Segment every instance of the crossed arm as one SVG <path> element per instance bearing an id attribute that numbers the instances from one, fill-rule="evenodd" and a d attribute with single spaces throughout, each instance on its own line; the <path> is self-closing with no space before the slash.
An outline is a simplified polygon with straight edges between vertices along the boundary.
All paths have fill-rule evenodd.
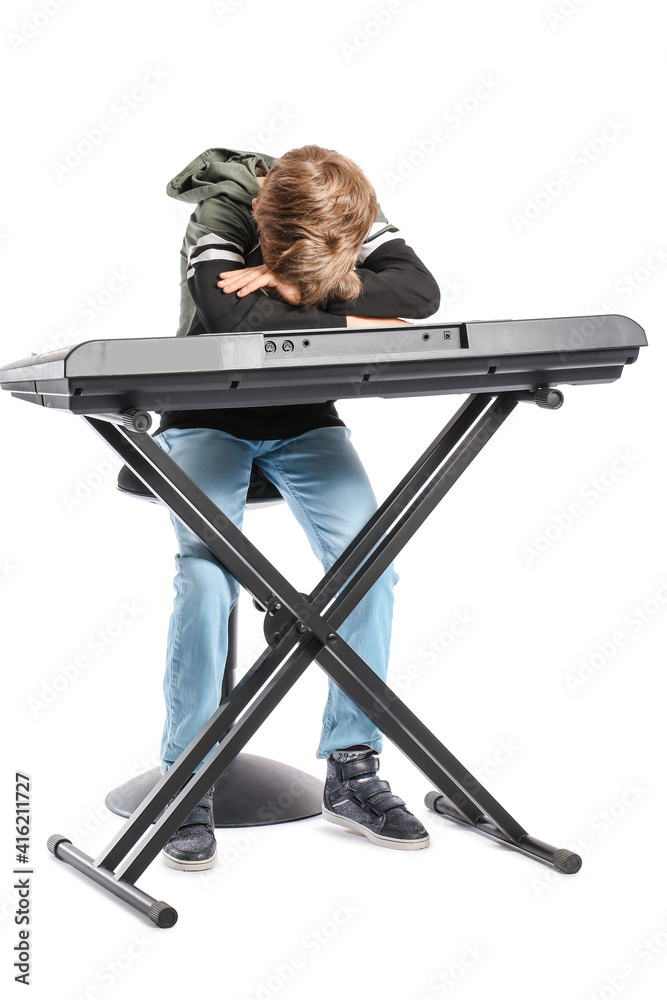
<path id="1" fill-rule="evenodd" d="M 217 286 L 226 294 L 236 293 L 240 298 L 261 288 L 274 288 L 284 301 L 293 306 L 298 306 L 300 299 L 300 293 L 297 286 L 281 280 L 264 264 L 258 266 L 220 272 Z M 371 302 L 371 315 L 355 315 L 348 313 L 344 307 L 336 313 L 345 316 L 345 324 L 349 327 L 358 327 L 372 325 L 394 325 L 399 324 L 410 325 L 396 317 L 378 316 L 376 307 L 374 315 Z M 439 305 L 439 291 L 432 277 L 421 264 L 423 273 L 420 277 L 424 280 L 424 276 L 430 278 L 435 288 L 436 301 L 431 312 L 436 312 Z M 265 177 L 261 176 L 257 178 L 260 188 L 265 183 Z M 409 311 L 411 302 L 405 306 L 404 315 L 410 315 Z M 408 264 L 414 266 L 414 262 L 408 260 Z M 366 277 L 374 272 L 368 270 Z M 394 273 L 390 278 L 397 279 Z"/>
<path id="2" fill-rule="evenodd" d="M 264 265 L 246 267 L 244 249 L 240 244 L 209 230 L 188 251 L 188 287 L 204 328 L 211 333 L 229 331 L 241 332 L 260 329 L 305 329 L 393 325 L 405 322 L 396 318 L 424 319 L 439 309 L 440 293 L 436 280 L 394 227 L 377 223 L 380 232 L 366 239 L 355 268 L 362 284 L 362 293 L 354 300 L 331 300 L 326 304 L 304 309 L 298 308 L 300 293 L 296 286 L 283 282 Z"/>
<path id="3" fill-rule="evenodd" d="M 263 264 L 258 266 L 220 273 L 217 285 L 227 294 L 236 293 L 240 298 L 258 289 L 267 287 L 274 288 L 289 305 L 298 306 L 300 299 L 300 293 L 297 286 L 280 280 Z M 364 317 L 346 314 L 344 318 L 348 327 L 409 325 L 408 321 L 392 318 Z"/>

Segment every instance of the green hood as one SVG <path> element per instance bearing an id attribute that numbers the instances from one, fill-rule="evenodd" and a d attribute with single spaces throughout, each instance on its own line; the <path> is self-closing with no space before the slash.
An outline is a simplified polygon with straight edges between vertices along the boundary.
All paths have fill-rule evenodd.
<path id="1" fill-rule="evenodd" d="M 180 254 L 181 290 L 180 317 L 177 336 L 184 336 L 197 327 L 196 309 L 187 285 L 188 255 L 190 248 L 208 234 L 215 233 L 237 244 L 244 249 L 246 267 L 262 264 L 262 257 L 252 211 L 252 199 L 258 195 L 260 189 L 254 168 L 259 167 L 261 173 L 267 173 L 277 158 L 265 154 L 231 149 L 213 148 L 205 151 L 190 163 L 167 184 L 166 192 L 170 197 L 192 204 L 193 210 L 188 223 Z"/>
<path id="2" fill-rule="evenodd" d="M 259 167 L 262 173 L 268 172 L 276 158 L 266 154 L 221 148 L 211 148 L 202 153 L 169 182 L 165 192 L 171 197 L 190 203 L 198 203 L 215 196 L 220 195 L 249 207 L 259 190 L 255 168 Z"/>

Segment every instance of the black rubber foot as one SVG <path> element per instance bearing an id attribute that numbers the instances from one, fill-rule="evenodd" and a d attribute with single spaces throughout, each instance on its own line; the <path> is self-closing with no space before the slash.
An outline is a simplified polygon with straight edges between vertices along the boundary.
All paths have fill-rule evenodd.
<path id="1" fill-rule="evenodd" d="M 149 918 L 158 926 L 162 928 L 167 928 L 171 927 L 177 922 L 178 916 L 177 911 L 163 901 L 156 901 L 151 906 L 148 913 Z"/>
<path id="2" fill-rule="evenodd" d="M 57 852 L 57 846 L 61 843 L 73 843 L 69 839 L 61 835 L 52 835 L 47 842 L 47 848 L 54 856 L 58 857 Z"/>
<path id="3" fill-rule="evenodd" d="M 559 871 L 568 874 L 573 874 L 579 871 L 582 866 L 582 860 L 580 856 L 565 849 L 560 849 L 555 852 L 553 862 L 555 868 Z"/>
<path id="4" fill-rule="evenodd" d="M 432 791 L 426 794 L 424 801 L 426 807 L 438 814 L 462 823 L 468 826 L 473 826 L 462 812 L 439 791 Z"/>
<path id="5" fill-rule="evenodd" d="M 435 803 L 437 799 L 441 797 L 441 793 L 437 791 L 431 791 L 426 794 L 424 802 L 425 802 L 426 807 L 435 812 Z"/>

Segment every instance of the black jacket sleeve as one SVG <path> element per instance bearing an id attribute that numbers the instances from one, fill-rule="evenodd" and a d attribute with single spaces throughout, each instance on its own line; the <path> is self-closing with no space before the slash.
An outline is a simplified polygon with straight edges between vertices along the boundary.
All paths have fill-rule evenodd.
<path id="1" fill-rule="evenodd" d="M 355 268 L 364 289 L 357 298 L 346 300 L 330 300 L 326 307 L 328 311 L 343 315 L 354 315 L 380 318 L 401 317 L 412 319 L 424 319 L 434 314 L 440 306 L 440 291 L 436 280 L 411 247 L 406 244 L 404 239 L 397 237 L 382 243 Z"/>
<path id="2" fill-rule="evenodd" d="M 221 270 L 235 270 L 244 267 L 244 262 L 215 259 L 198 261 L 194 256 L 188 274 L 188 287 L 202 324 L 207 333 L 246 332 L 270 330 L 313 329 L 324 327 L 333 328 L 347 325 L 344 316 L 316 307 L 301 309 L 260 289 L 239 297 L 236 292 L 227 293 L 217 286 Z"/>

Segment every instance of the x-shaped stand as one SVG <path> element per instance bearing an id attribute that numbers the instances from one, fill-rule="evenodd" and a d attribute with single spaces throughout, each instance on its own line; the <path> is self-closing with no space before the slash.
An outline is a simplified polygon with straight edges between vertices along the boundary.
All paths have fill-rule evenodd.
<path id="1" fill-rule="evenodd" d="M 174 908 L 146 894 L 134 884 L 205 793 L 221 775 L 313 660 L 433 783 L 438 791 L 427 795 L 427 804 L 438 812 L 570 875 L 581 868 L 580 856 L 532 838 L 336 632 L 341 625 L 522 398 L 535 400 L 529 392 L 506 392 L 499 395 L 471 394 L 309 595 L 301 595 L 146 432 L 133 430 L 130 420 L 118 414 L 118 421 L 85 415 L 85 419 L 156 496 L 209 548 L 270 616 L 272 641 L 103 851 L 95 860 L 58 834 L 48 839 L 51 852 L 149 917 L 160 927 L 172 926 L 178 917 Z M 197 772 L 192 771 L 213 750 Z"/>

